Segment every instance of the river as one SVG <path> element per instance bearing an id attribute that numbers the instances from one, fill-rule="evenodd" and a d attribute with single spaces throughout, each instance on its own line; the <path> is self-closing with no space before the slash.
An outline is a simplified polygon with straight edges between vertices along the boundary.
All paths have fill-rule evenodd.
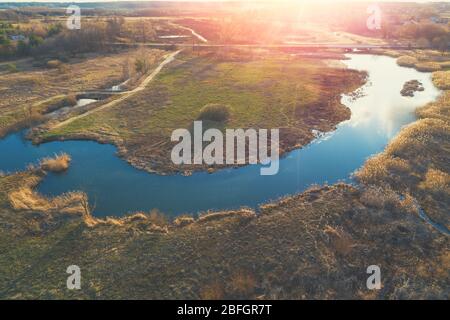
<path id="1" fill-rule="evenodd" d="M 24 169 L 28 163 L 37 163 L 40 158 L 62 152 L 70 154 L 72 158 L 71 166 L 67 172 L 60 174 L 50 173 L 37 188 L 41 193 L 51 196 L 74 190 L 82 190 L 88 193 L 91 202 L 95 203 L 95 216 L 120 215 L 136 211 L 147 211 L 156 208 L 171 216 L 187 213 L 197 213 L 201 211 L 237 208 L 244 206 L 253 207 L 280 197 L 301 192 L 313 184 L 330 184 L 340 181 L 349 181 L 353 172 L 364 164 L 367 158 L 382 151 L 401 128 L 415 120 L 414 109 L 436 99 L 440 93 L 432 83 L 430 73 L 422 73 L 413 69 L 397 66 L 395 58 L 373 55 L 348 54 L 349 60 L 343 61 L 349 68 L 368 71 L 368 83 L 358 90 L 364 94 L 355 100 L 349 95 L 342 95 L 342 102 L 352 110 L 351 120 L 340 123 L 335 131 L 323 135 L 305 147 L 291 152 L 281 159 L 279 174 L 272 176 L 260 176 L 259 164 L 234 169 L 225 169 L 212 174 L 199 172 L 187 177 L 182 175 L 162 176 L 137 170 L 116 155 L 116 147 L 89 141 L 58 141 L 35 146 L 23 138 L 24 132 L 11 134 L 0 141 L 0 170 L 11 172 Z M 424 92 L 417 92 L 413 98 L 400 96 L 400 92 L 405 82 L 414 79 L 420 80 L 425 88 Z"/>

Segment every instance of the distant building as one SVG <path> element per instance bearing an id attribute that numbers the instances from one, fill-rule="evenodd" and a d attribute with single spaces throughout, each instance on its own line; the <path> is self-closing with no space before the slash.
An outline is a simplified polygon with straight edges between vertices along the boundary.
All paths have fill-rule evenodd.
<path id="1" fill-rule="evenodd" d="M 22 41 L 26 40 L 26 37 L 22 35 L 11 35 L 10 38 L 11 40 L 15 41 L 19 41 L 23 40 Z"/>

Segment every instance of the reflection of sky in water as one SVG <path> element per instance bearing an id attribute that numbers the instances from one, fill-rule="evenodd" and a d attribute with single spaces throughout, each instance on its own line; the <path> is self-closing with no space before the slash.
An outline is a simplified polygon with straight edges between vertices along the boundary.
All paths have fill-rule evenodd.
<path id="1" fill-rule="evenodd" d="M 343 103 L 350 107 L 352 111 L 352 117 L 348 124 L 354 127 L 360 127 L 365 126 L 365 130 L 369 127 L 375 132 L 388 138 L 392 138 L 399 130 L 404 125 L 411 122 L 414 118 L 414 110 L 418 107 L 424 105 L 438 96 L 439 92 L 432 83 L 430 73 L 421 73 L 411 68 L 401 68 L 396 65 L 395 59 L 382 56 L 371 56 L 369 59 L 367 55 L 351 55 L 352 59 L 343 62 L 350 68 L 362 70 L 370 70 L 370 80 L 368 84 L 364 86 L 364 96 L 352 102 L 350 97 L 343 97 Z M 421 92 L 416 92 L 414 98 L 401 96 L 400 92 L 405 82 L 414 79 L 419 80 L 424 85 L 425 91 Z M 396 68 L 395 72 L 391 71 Z"/>
<path id="2" fill-rule="evenodd" d="M 91 141 L 71 141 L 47 143 L 37 147 L 22 139 L 19 134 L 11 135 L 0 141 L 0 169 L 7 170 L 23 169 L 27 163 L 38 161 L 37 159 L 63 151 L 69 153 L 72 157 L 71 168 L 64 174 L 49 174 L 39 186 L 39 191 L 47 195 L 56 195 L 73 190 L 83 190 L 87 192 L 92 202 L 96 203 L 96 215 L 119 215 L 128 212 L 157 208 L 168 214 L 173 215 L 189 212 L 193 213 L 210 209 L 225 209 L 246 206 L 254 207 L 261 203 L 275 199 L 281 196 L 303 191 L 312 184 L 334 183 L 349 177 L 353 171 L 361 166 L 368 157 L 383 150 L 388 142 L 399 130 L 402 126 L 414 120 L 414 109 L 436 98 L 438 92 L 432 85 L 430 75 L 397 66 L 394 58 L 380 56 L 360 55 L 351 55 L 352 59 L 344 62 L 351 68 L 369 71 L 371 84 L 364 87 L 365 96 L 353 101 L 344 96 L 342 101 L 352 109 L 352 116 L 350 120 L 340 124 L 335 132 L 326 134 L 309 145 L 290 153 L 280 161 L 280 172 L 273 176 L 260 176 L 260 165 L 247 166 L 237 169 L 226 169 L 213 174 L 203 172 L 187 177 L 178 175 L 172 176 L 163 176 L 151 174 L 135 169 L 115 155 L 115 148 L 109 145 L 101 145 Z M 425 92 L 418 92 L 414 98 L 401 97 L 400 92 L 405 82 L 414 79 L 421 81 L 425 88 Z"/>

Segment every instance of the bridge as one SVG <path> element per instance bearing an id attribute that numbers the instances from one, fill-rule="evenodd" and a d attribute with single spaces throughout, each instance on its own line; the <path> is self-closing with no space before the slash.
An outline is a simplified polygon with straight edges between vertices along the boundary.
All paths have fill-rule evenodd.
<path id="1" fill-rule="evenodd" d="M 124 93 L 124 91 L 101 90 L 93 90 L 91 91 L 86 91 L 79 93 L 76 95 L 76 99 L 88 99 L 103 100 L 108 98 L 114 95 L 120 95 Z"/>
<path id="2" fill-rule="evenodd" d="M 288 49 L 308 49 L 312 50 L 317 49 L 332 49 L 355 50 L 366 50 L 368 51 L 376 49 L 408 50 L 421 49 L 426 49 L 423 47 L 400 44 L 382 44 L 378 45 L 368 44 L 340 44 L 318 43 L 279 44 L 225 44 L 203 43 L 197 43 L 193 44 L 185 43 L 176 44 L 172 43 L 127 43 L 116 42 L 107 44 L 111 45 L 128 47 L 126 46 L 142 46 L 160 48 L 238 48 L 245 48 Z"/>

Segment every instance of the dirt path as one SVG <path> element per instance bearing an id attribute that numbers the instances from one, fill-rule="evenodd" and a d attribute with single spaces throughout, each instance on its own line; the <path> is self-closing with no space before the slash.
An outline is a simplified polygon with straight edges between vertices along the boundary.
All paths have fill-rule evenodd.
<path id="1" fill-rule="evenodd" d="M 138 92 L 144 90 L 147 85 L 158 75 L 162 68 L 174 60 L 174 58 L 183 50 L 178 50 L 178 51 L 170 53 L 158 67 L 148 76 L 141 82 L 139 86 L 138 86 L 132 90 L 121 93 L 120 97 L 110 102 L 100 106 L 87 112 L 77 116 L 68 119 L 57 124 L 50 129 L 58 128 L 68 124 L 74 121 L 85 117 L 99 111 L 113 106 L 129 98 L 134 95 Z"/>
<path id="2" fill-rule="evenodd" d="M 191 28 L 187 27 L 171 22 L 172 25 L 179 28 L 190 31 L 192 35 L 199 39 L 201 42 L 206 43 L 208 42 L 208 40 Z"/>

